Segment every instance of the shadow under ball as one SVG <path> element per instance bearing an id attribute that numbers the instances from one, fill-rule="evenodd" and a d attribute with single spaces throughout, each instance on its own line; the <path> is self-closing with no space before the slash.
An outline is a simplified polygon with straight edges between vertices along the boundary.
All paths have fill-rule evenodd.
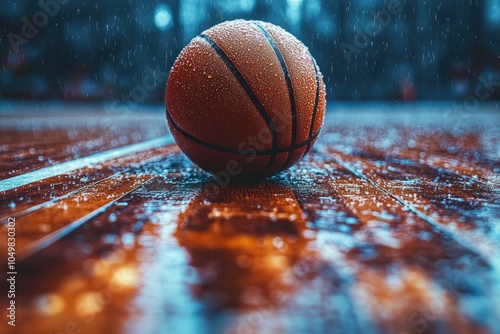
<path id="1" fill-rule="evenodd" d="M 193 162 L 205 170 L 217 174 L 221 173 L 231 178 L 265 178 L 288 168 L 297 162 L 310 150 L 317 138 L 323 122 L 326 105 L 325 88 L 322 75 L 308 48 L 292 35 L 276 25 L 259 21 L 234 20 L 222 23 L 207 30 L 192 40 L 182 51 L 172 67 L 166 87 L 166 110 L 169 127 L 179 147 Z"/>

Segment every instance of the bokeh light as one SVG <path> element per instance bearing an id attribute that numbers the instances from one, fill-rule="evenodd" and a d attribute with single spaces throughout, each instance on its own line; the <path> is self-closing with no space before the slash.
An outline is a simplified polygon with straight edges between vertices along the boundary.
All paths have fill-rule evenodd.
<path id="1" fill-rule="evenodd" d="M 162 5 L 158 5 L 155 11 L 154 19 L 156 27 L 160 29 L 161 30 L 165 31 L 172 27 L 173 23 L 172 20 L 173 22 L 172 14 L 170 9 L 167 5 L 161 4 Z"/>

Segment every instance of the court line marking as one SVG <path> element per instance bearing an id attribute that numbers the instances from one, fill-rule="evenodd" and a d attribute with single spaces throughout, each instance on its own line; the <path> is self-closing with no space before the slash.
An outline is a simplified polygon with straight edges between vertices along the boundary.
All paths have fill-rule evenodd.
<path id="1" fill-rule="evenodd" d="M 133 188 L 107 203 L 91 212 L 73 221 L 61 228 L 31 243 L 23 248 L 19 252 L 19 260 L 20 262 L 50 246 L 75 230 L 90 220 L 105 212 L 116 203 L 142 186 L 155 178 L 154 176 L 140 182 Z"/>
<path id="2" fill-rule="evenodd" d="M 18 218 L 26 215 L 36 211 L 47 206 L 54 204 L 75 194 L 79 192 L 84 189 L 89 189 L 87 188 L 93 187 L 112 178 L 131 171 L 134 169 L 132 167 L 128 167 L 104 178 L 98 179 L 91 183 L 83 185 L 83 186 L 58 197 L 53 198 L 49 200 L 39 204 L 20 211 L 16 212 L 4 217 L 0 217 L 0 224 L 6 224 L 9 218 Z M 141 161 L 138 165 L 134 165 L 134 167 L 143 166 L 152 163 L 156 162 L 165 157 L 165 154 L 160 153 Z"/>
<path id="3" fill-rule="evenodd" d="M 70 197 L 78 193 L 82 190 L 85 190 L 97 185 L 110 179 L 118 176 L 122 174 L 127 172 L 127 170 L 123 170 L 111 175 L 92 183 L 81 187 L 67 193 L 63 195 L 44 202 L 21 211 L 12 214 L 4 217 L 0 217 L 0 224 L 6 224 L 9 218 L 19 218 L 26 215 L 36 211 L 40 209 L 56 203 L 62 200 Z"/>
<path id="4" fill-rule="evenodd" d="M 465 249 L 469 251 L 487 264 L 490 268 L 492 273 L 495 274 L 500 272 L 500 262 L 495 255 L 491 255 L 492 242 L 490 240 L 479 242 L 468 234 L 461 233 L 432 218 L 415 207 L 413 204 L 409 203 L 395 195 L 356 169 L 347 162 L 346 164 L 341 158 L 332 156 L 333 159 L 342 167 L 356 176 L 364 180 L 392 198 L 398 203 L 410 211 L 430 225 L 437 231 L 441 233 L 442 235 L 447 236 L 456 242 Z M 499 283 L 491 283 L 499 288 L 500 288 Z"/>
<path id="5" fill-rule="evenodd" d="M 487 263 L 493 268 L 496 268 L 497 266 L 488 255 L 485 251 L 484 247 L 478 246 L 476 242 L 467 236 L 460 235 L 448 227 L 419 210 L 412 204 L 407 202 L 383 187 L 350 164 L 349 162 L 344 162 L 338 154 L 322 147 L 317 150 L 318 151 L 329 156 L 340 166 L 359 178 L 365 181 L 377 189 L 393 199 L 400 205 L 416 215 L 416 216 L 432 226 L 437 232 L 449 237 L 463 247 Z"/>
<path id="6" fill-rule="evenodd" d="M 47 167 L 30 172 L 7 179 L 0 182 L 0 192 L 5 192 L 12 189 L 26 185 L 30 183 L 70 172 L 79 169 L 87 167 L 116 158 L 146 150 L 159 147 L 173 144 L 174 140 L 172 136 L 164 136 L 155 139 L 118 148 L 99 153 Z"/>

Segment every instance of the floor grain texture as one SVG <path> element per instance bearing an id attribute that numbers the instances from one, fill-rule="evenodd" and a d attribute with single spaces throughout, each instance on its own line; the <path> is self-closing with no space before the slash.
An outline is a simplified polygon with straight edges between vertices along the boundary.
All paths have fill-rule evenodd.
<path id="1" fill-rule="evenodd" d="M 289 170 L 259 183 L 238 183 L 223 187 L 216 186 L 212 177 L 192 164 L 174 144 L 132 153 L 25 184 L 0 192 L 0 259 L 7 269 L 7 222 L 16 219 L 16 327 L 8 326 L 4 315 L 0 328 L 2 333 L 394 333 L 499 333 L 500 313 L 500 107 L 496 104 L 486 104 L 466 119 L 447 114 L 450 105 L 353 105 L 335 104 L 331 106 L 318 142 L 303 160 Z M 47 105 L 37 114 L 15 106 L 0 114 L 0 185 L 12 178 L 63 163 L 169 135 L 161 108 L 117 115 L 103 107 L 64 112 L 65 106 Z M 4 280 L 0 284 L 2 296 L 10 289 Z M 0 302 L 4 314 L 9 301 L 3 297 Z"/>

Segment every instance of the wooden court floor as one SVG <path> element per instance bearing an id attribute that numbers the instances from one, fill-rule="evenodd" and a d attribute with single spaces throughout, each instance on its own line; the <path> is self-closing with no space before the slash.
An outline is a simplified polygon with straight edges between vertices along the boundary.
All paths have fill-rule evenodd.
<path id="1" fill-rule="evenodd" d="M 457 113 L 452 104 L 366 105 L 331 104 L 318 142 L 302 162 L 285 172 L 257 184 L 233 184 L 227 187 L 214 187 L 211 176 L 190 163 L 169 136 L 161 106 L 126 112 L 95 105 L 0 104 L 0 244 L 2 276 L 15 277 L 15 298 L 6 298 L 13 282 L 1 279 L 1 333 L 238 333 L 500 333 L 500 105 L 484 103 L 475 111 Z M 15 262 L 8 259 L 9 226 L 15 229 Z M 15 328 L 7 324 L 11 300 L 15 300 Z"/>

